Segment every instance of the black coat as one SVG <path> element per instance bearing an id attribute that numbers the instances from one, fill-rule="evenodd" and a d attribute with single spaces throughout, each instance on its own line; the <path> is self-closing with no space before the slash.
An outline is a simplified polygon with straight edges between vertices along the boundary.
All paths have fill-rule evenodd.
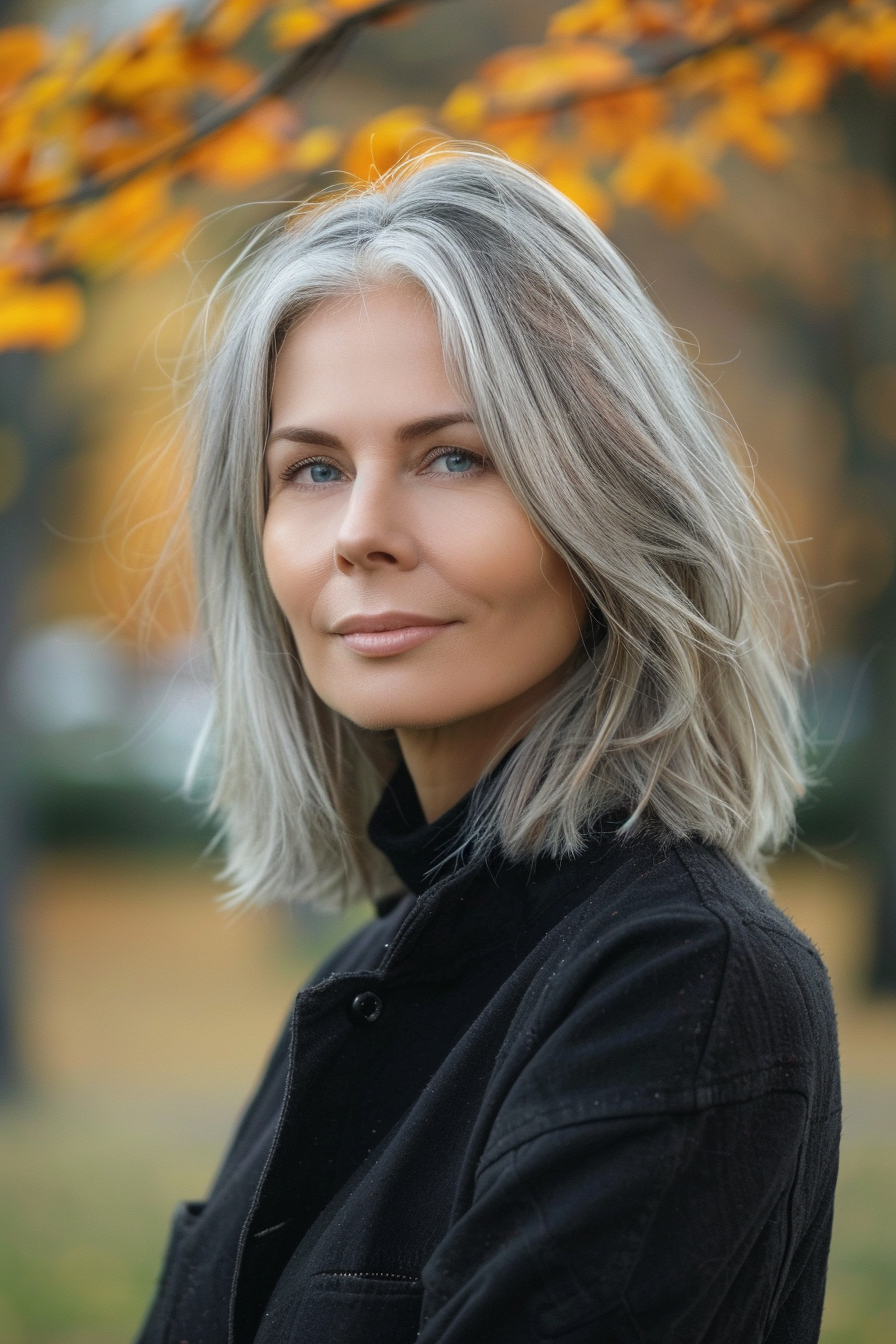
<path id="1" fill-rule="evenodd" d="M 522 1344 L 533 1340 L 567 1344 L 810 1344 L 819 1332 L 837 1164 L 839 1094 L 835 1024 L 827 976 L 816 951 L 754 884 L 712 848 L 646 834 L 624 842 L 596 833 L 583 856 L 560 864 L 469 866 L 428 886 L 426 870 L 460 824 L 465 803 L 427 828 L 406 775 L 398 777 L 377 812 L 372 833 L 417 897 L 407 896 L 349 941 L 304 989 L 206 1203 L 180 1206 L 158 1291 L 139 1344 Z"/>

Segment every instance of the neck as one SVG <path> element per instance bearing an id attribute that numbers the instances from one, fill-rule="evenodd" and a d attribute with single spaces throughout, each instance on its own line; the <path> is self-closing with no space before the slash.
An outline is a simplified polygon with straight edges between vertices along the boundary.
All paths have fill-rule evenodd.
<path id="1" fill-rule="evenodd" d="M 565 669 L 557 671 L 515 700 L 452 724 L 417 728 L 397 728 L 396 733 L 406 766 L 411 777 L 426 821 L 434 821 L 468 793 L 485 773 L 494 766 L 527 732 L 538 710 L 564 677 Z"/>

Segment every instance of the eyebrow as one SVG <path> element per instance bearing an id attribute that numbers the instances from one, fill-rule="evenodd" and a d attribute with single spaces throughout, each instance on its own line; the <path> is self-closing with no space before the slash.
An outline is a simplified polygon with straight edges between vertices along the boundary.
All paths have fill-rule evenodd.
<path id="1" fill-rule="evenodd" d="M 404 425 L 397 431 L 396 438 L 401 443 L 408 443 L 456 424 L 474 424 L 474 418 L 467 412 L 453 412 L 424 418 Z M 335 435 L 311 427 L 299 426 L 285 426 L 270 436 L 269 443 L 284 440 L 338 450 L 343 447 L 341 440 Z"/>

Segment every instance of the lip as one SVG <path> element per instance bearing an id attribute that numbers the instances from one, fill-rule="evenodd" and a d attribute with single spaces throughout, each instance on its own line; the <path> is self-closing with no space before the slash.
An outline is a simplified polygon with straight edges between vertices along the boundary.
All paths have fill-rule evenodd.
<path id="1" fill-rule="evenodd" d="M 384 612 L 370 615 L 358 614 L 344 617 L 334 625 L 331 632 L 343 640 L 346 645 L 354 651 L 368 656 L 383 657 L 397 654 L 421 645 L 456 623 L 416 613 L 396 612 Z"/>

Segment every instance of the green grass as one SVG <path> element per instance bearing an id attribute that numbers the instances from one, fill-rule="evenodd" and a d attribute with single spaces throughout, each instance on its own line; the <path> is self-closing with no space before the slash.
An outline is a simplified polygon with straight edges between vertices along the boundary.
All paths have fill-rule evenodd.
<path id="1" fill-rule="evenodd" d="M 822 1339 L 824 1344 L 893 1344 L 896 1339 L 896 1117 L 893 1143 L 878 1142 L 847 1147 L 842 1156 Z"/>
<path id="2" fill-rule="evenodd" d="M 201 1196 L 217 1161 L 234 1111 L 233 1102 L 153 1105 L 96 1099 L 22 1103 L 0 1114 L 0 1340 L 5 1344 L 126 1344 L 133 1337 L 152 1291 L 172 1207 L 180 1198 Z M 896 1134 L 893 1142 L 852 1143 L 844 1151 L 822 1344 L 894 1344 L 896 1334 Z"/>
<path id="3" fill-rule="evenodd" d="M 0 1339 L 5 1344 L 122 1344 L 132 1338 L 150 1297 L 172 1207 L 179 1198 L 202 1195 L 220 1150 L 223 1135 L 190 1138 L 189 1128 L 208 1129 L 208 1125 L 165 1116 L 148 1122 L 136 1106 L 127 1114 L 116 1108 L 104 1114 L 100 1107 L 31 1104 L 15 1107 L 0 1119 Z"/>

